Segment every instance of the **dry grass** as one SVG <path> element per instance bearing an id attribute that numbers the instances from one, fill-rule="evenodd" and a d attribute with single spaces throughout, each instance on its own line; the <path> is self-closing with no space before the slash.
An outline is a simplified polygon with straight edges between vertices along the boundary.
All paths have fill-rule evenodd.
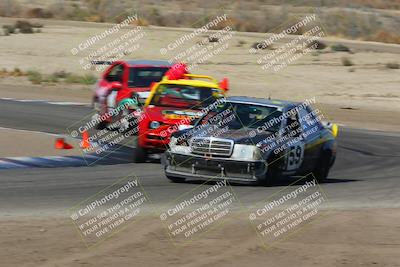
<path id="1" fill-rule="evenodd" d="M 141 19 L 136 23 L 143 26 L 152 25 L 175 27 L 201 27 L 215 16 L 227 12 L 229 19 L 215 28 L 222 28 L 228 25 L 238 31 L 263 32 L 276 32 L 282 30 L 281 26 L 296 21 L 303 16 L 316 11 L 311 7 L 319 7 L 322 1 L 316 0 L 272 0 L 260 1 L 256 0 L 242 1 L 231 1 L 225 0 L 212 2 L 196 0 L 187 0 L 181 1 L 175 0 L 164 2 L 157 0 L 146 1 L 142 0 L 113 1 L 105 0 L 80 0 L 75 1 L 67 0 L 62 2 L 49 0 L 47 5 L 37 6 L 25 0 L 7 1 L 10 5 L 0 2 L 0 16 L 14 16 L 63 19 L 96 22 L 121 22 L 128 14 L 137 13 Z M 356 0 L 351 2 L 344 0 L 334 0 L 330 1 L 323 1 L 323 5 L 317 12 L 326 34 L 342 36 L 357 39 L 366 39 L 380 42 L 395 43 L 400 43 L 400 32 L 398 15 L 389 9 L 400 9 L 400 2 L 387 0 Z M 229 6 L 229 10 L 222 10 L 223 6 Z"/>
<path id="2" fill-rule="evenodd" d="M 389 43 L 400 44 L 400 35 L 398 35 L 383 31 L 379 31 L 374 35 L 367 38 L 366 39 L 366 40 L 380 42 Z"/>
<path id="3" fill-rule="evenodd" d="M 341 60 L 343 66 L 352 66 L 355 64 L 347 57 L 342 57 Z"/>

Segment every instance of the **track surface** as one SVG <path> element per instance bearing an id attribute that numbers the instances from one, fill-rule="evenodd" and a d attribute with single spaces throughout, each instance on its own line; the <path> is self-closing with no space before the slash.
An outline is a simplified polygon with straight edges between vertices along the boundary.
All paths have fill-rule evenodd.
<path id="1" fill-rule="evenodd" d="M 169 202 L 198 185 L 197 183 L 173 184 L 164 177 L 161 164 L 157 162 L 141 164 L 126 163 L 126 159 L 120 162 L 116 161 L 110 165 L 101 165 L 86 167 L 32 168 L 0 170 L 0 211 L 3 215 L 12 214 L 37 215 L 50 213 L 67 214 L 66 210 L 125 176 L 133 174 L 137 176 L 154 204 L 159 205 Z M 328 181 L 321 185 L 328 198 L 328 205 L 333 208 L 386 207 L 400 207 L 400 134 L 342 128 L 338 136 L 339 147 L 337 160 Z M 54 105 L 43 103 L 25 103 L 0 99 L 0 126 L 19 129 L 42 131 L 53 133 L 66 133 L 68 126 L 90 114 L 90 108 L 83 106 Z M 294 181 L 295 178 L 281 181 L 272 187 L 262 187 L 234 185 L 233 189 L 243 204 L 247 206 L 266 199 L 269 195 Z"/>

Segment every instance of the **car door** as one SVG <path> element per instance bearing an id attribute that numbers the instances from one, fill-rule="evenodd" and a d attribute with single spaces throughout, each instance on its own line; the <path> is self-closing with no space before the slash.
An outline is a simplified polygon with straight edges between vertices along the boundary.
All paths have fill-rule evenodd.
<path id="1" fill-rule="evenodd" d="M 305 151 L 306 155 L 304 159 L 303 171 L 309 171 L 313 170 L 318 161 L 320 154 L 322 144 L 322 140 L 321 129 L 322 126 L 317 115 L 315 111 L 313 111 L 310 107 L 306 107 L 299 110 L 300 118 L 300 122 L 302 129 L 303 133 L 302 134 L 304 138 L 305 142 Z"/>
<path id="2" fill-rule="evenodd" d="M 302 129 L 300 124 L 299 115 L 295 109 L 291 109 L 288 113 L 292 114 L 287 117 L 283 127 L 284 127 L 283 134 L 282 138 L 285 138 L 285 151 L 283 169 L 283 173 L 288 175 L 297 173 L 302 167 L 306 156 L 305 149 L 306 144 L 302 134 Z"/>
<path id="3" fill-rule="evenodd" d="M 125 68 L 123 64 L 117 64 L 111 68 L 109 72 L 105 75 L 105 79 L 107 82 L 108 92 L 106 98 L 106 103 L 107 111 L 110 112 L 115 108 L 117 107 L 117 99 L 118 91 L 122 89 L 120 89 L 112 88 L 111 84 L 114 82 L 118 82 L 122 84 L 123 84 L 124 72 Z"/>

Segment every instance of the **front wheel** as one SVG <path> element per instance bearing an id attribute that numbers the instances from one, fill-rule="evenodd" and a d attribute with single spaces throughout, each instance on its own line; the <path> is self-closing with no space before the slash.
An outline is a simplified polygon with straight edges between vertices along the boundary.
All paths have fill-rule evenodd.
<path id="1" fill-rule="evenodd" d="M 257 179 L 256 184 L 256 185 L 265 186 L 269 186 L 273 185 L 275 180 L 279 177 L 279 173 L 277 169 L 270 167 L 269 167 L 267 171 L 267 172 L 264 177 L 260 178 Z"/>
<path id="2" fill-rule="evenodd" d="M 185 182 L 185 178 L 183 178 L 172 176 L 166 175 L 166 177 L 170 180 L 175 183 L 181 183 Z"/>
<path id="3" fill-rule="evenodd" d="M 134 162 L 137 163 L 144 163 L 148 157 L 148 153 L 147 150 L 139 145 L 139 138 L 137 138 L 135 151 L 134 154 Z"/>
<path id="4" fill-rule="evenodd" d="M 329 154 L 324 154 L 321 159 L 320 159 L 313 172 L 313 173 L 315 177 L 318 182 L 324 182 L 327 178 L 329 174 L 331 163 L 330 165 L 331 158 Z"/>

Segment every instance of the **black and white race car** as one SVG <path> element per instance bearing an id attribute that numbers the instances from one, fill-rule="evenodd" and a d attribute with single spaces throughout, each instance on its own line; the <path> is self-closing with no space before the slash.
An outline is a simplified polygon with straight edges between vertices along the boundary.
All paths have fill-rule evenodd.
<path id="1" fill-rule="evenodd" d="M 182 182 L 186 179 L 199 179 L 203 180 L 216 179 L 224 179 L 241 182 L 247 182 L 261 184 L 267 184 L 274 178 L 285 176 L 306 175 L 312 172 L 316 179 L 321 181 L 327 178 L 330 169 L 335 161 L 337 144 L 335 139 L 338 131 L 337 124 L 322 123 L 322 113 L 317 109 L 312 109 L 310 105 L 312 101 L 307 101 L 300 103 L 244 97 L 230 97 L 223 103 L 206 113 L 194 123 L 193 128 L 185 129 L 174 133 L 170 141 L 169 148 L 166 152 L 165 171 L 166 177 L 175 182 Z"/>

